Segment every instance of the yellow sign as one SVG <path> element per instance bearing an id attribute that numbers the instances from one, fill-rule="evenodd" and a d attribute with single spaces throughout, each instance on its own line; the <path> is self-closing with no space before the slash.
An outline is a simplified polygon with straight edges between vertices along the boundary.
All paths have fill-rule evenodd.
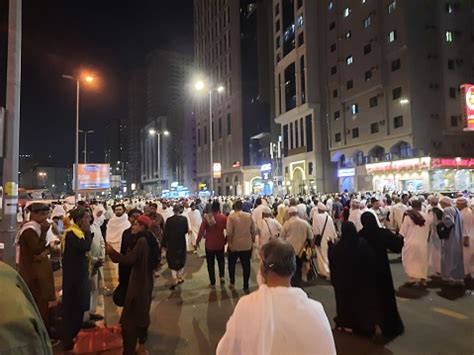
<path id="1" fill-rule="evenodd" d="M 14 182 L 6 182 L 4 186 L 4 193 L 5 197 L 17 197 L 18 195 L 18 184 Z"/>
<path id="2" fill-rule="evenodd" d="M 221 163 L 213 163 L 213 178 L 219 179 L 220 177 L 221 179 L 221 172 L 222 170 Z"/>

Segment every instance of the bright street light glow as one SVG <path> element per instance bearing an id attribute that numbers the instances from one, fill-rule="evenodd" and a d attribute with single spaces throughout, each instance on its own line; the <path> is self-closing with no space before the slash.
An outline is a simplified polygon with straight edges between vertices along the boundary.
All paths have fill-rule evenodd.
<path id="1" fill-rule="evenodd" d="M 155 129 L 150 129 L 149 131 L 149 135 L 155 135 L 157 133 Z"/>
<path id="2" fill-rule="evenodd" d="M 405 105 L 403 104 L 408 104 L 409 102 L 409 100 L 407 99 L 401 99 L 400 102 L 400 104 Z"/>
<path id="3" fill-rule="evenodd" d="M 94 81 L 94 77 L 93 77 L 89 75 L 88 74 L 85 78 L 86 82 L 90 83 Z"/>
<path id="4" fill-rule="evenodd" d="M 217 89 L 218 92 L 220 93 L 224 92 L 225 88 L 224 90 L 224 86 L 219 86 Z"/>
<path id="5" fill-rule="evenodd" d="M 166 130 L 162 133 L 166 136 L 167 136 L 171 133 L 170 132 Z"/>
<path id="6" fill-rule="evenodd" d="M 462 159 L 460 158 L 462 157 L 456 157 L 456 159 L 455 159 L 457 164 L 460 164 Z"/>
<path id="7" fill-rule="evenodd" d="M 197 81 L 194 86 L 194 88 L 198 91 L 202 91 L 205 87 L 205 85 L 203 81 Z"/>

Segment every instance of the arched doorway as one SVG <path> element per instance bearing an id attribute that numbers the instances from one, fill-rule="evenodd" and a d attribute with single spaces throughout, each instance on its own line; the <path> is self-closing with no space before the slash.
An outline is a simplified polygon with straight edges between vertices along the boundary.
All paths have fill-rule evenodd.
<path id="1" fill-rule="evenodd" d="M 300 194 L 304 193 L 304 181 L 305 179 L 304 172 L 300 167 L 296 167 L 293 171 L 292 186 L 292 191 L 290 191 L 294 194 Z"/>
<path id="2" fill-rule="evenodd" d="M 261 195 L 263 192 L 263 185 L 262 178 L 260 177 L 255 177 L 250 180 L 250 190 L 251 194 L 256 194 Z"/>

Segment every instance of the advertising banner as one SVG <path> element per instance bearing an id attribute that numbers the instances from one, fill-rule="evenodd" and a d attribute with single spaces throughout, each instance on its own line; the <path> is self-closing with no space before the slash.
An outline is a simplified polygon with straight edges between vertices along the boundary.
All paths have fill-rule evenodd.
<path id="1" fill-rule="evenodd" d="M 217 179 L 221 178 L 221 172 L 222 170 L 221 163 L 213 163 L 213 178 Z"/>
<path id="2" fill-rule="evenodd" d="M 464 118 L 463 116 L 464 128 L 465 131 L 474 131 L 474 84 L 462 84 L 461 87 L 461 91 L 462 95 L 461 95 L 463 102 L 463 112 Z"/>
<path id="3" fill-rule="evenodd" d="M 78 169 L 79 190 L 102 190 L 111 188 L 110 179 L 110 164 L 79 164 Z"/>

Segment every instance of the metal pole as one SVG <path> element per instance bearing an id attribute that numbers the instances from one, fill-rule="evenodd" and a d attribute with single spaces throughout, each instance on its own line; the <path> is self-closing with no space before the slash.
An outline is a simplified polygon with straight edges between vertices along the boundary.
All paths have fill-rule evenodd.
<path id="1" fill-rule="evenodd" d="M 22 0 L 10 0 L 9 4 L 7 70 L 6 103 L 5 124 L 4 136 L 5 144 L 3 166 L 3 189 L 4 193 L 3 204 L 3 216 L 0 227 L 0 257 L 6 263 L 14 267 L 16 263 L 14 240 L 16 235 L 17 227 L 18 187 L 19 155 L 20 106 L 21 72 L 21 53 L 22 31 Z"/>
<path id="2" fill-rule="evenodd" d="M 76 204 L 77 204 L 79 197 L 79 176 L 78 172 L 79 158 L 79 120 L 80 110 L 79 112 L 80 104 L 80 81 L 76 80 L 77 85 L 76 100 L 76 126 L 75 149 L 75 174 L 74 178 L 75 184 L 75 198 Z"/>
<path id="3" fill-rule="evenodd" d="M 88 131 L 84 131 L 84 164 L 87 164 L 87 137 Z"/>
<path id="4" fill-rule="evenodd" d="M 159 132 L 157 132 L 157 155 L 158 167 L 157 165 L 158 171 L 158 192 L 160 198 L 161 196 L 161 133 Z"/>
<path id="5" fill-rule="evenodd" d="M 213 135 L 212 124 L 212 91 L 214 90 L 210 90 L 209 93 L 209 138 L 210 160 L 210 192 L 211 196 L 214 196 L 214 188 L 213 169 L 213 138 L 212 133 Z"/>

